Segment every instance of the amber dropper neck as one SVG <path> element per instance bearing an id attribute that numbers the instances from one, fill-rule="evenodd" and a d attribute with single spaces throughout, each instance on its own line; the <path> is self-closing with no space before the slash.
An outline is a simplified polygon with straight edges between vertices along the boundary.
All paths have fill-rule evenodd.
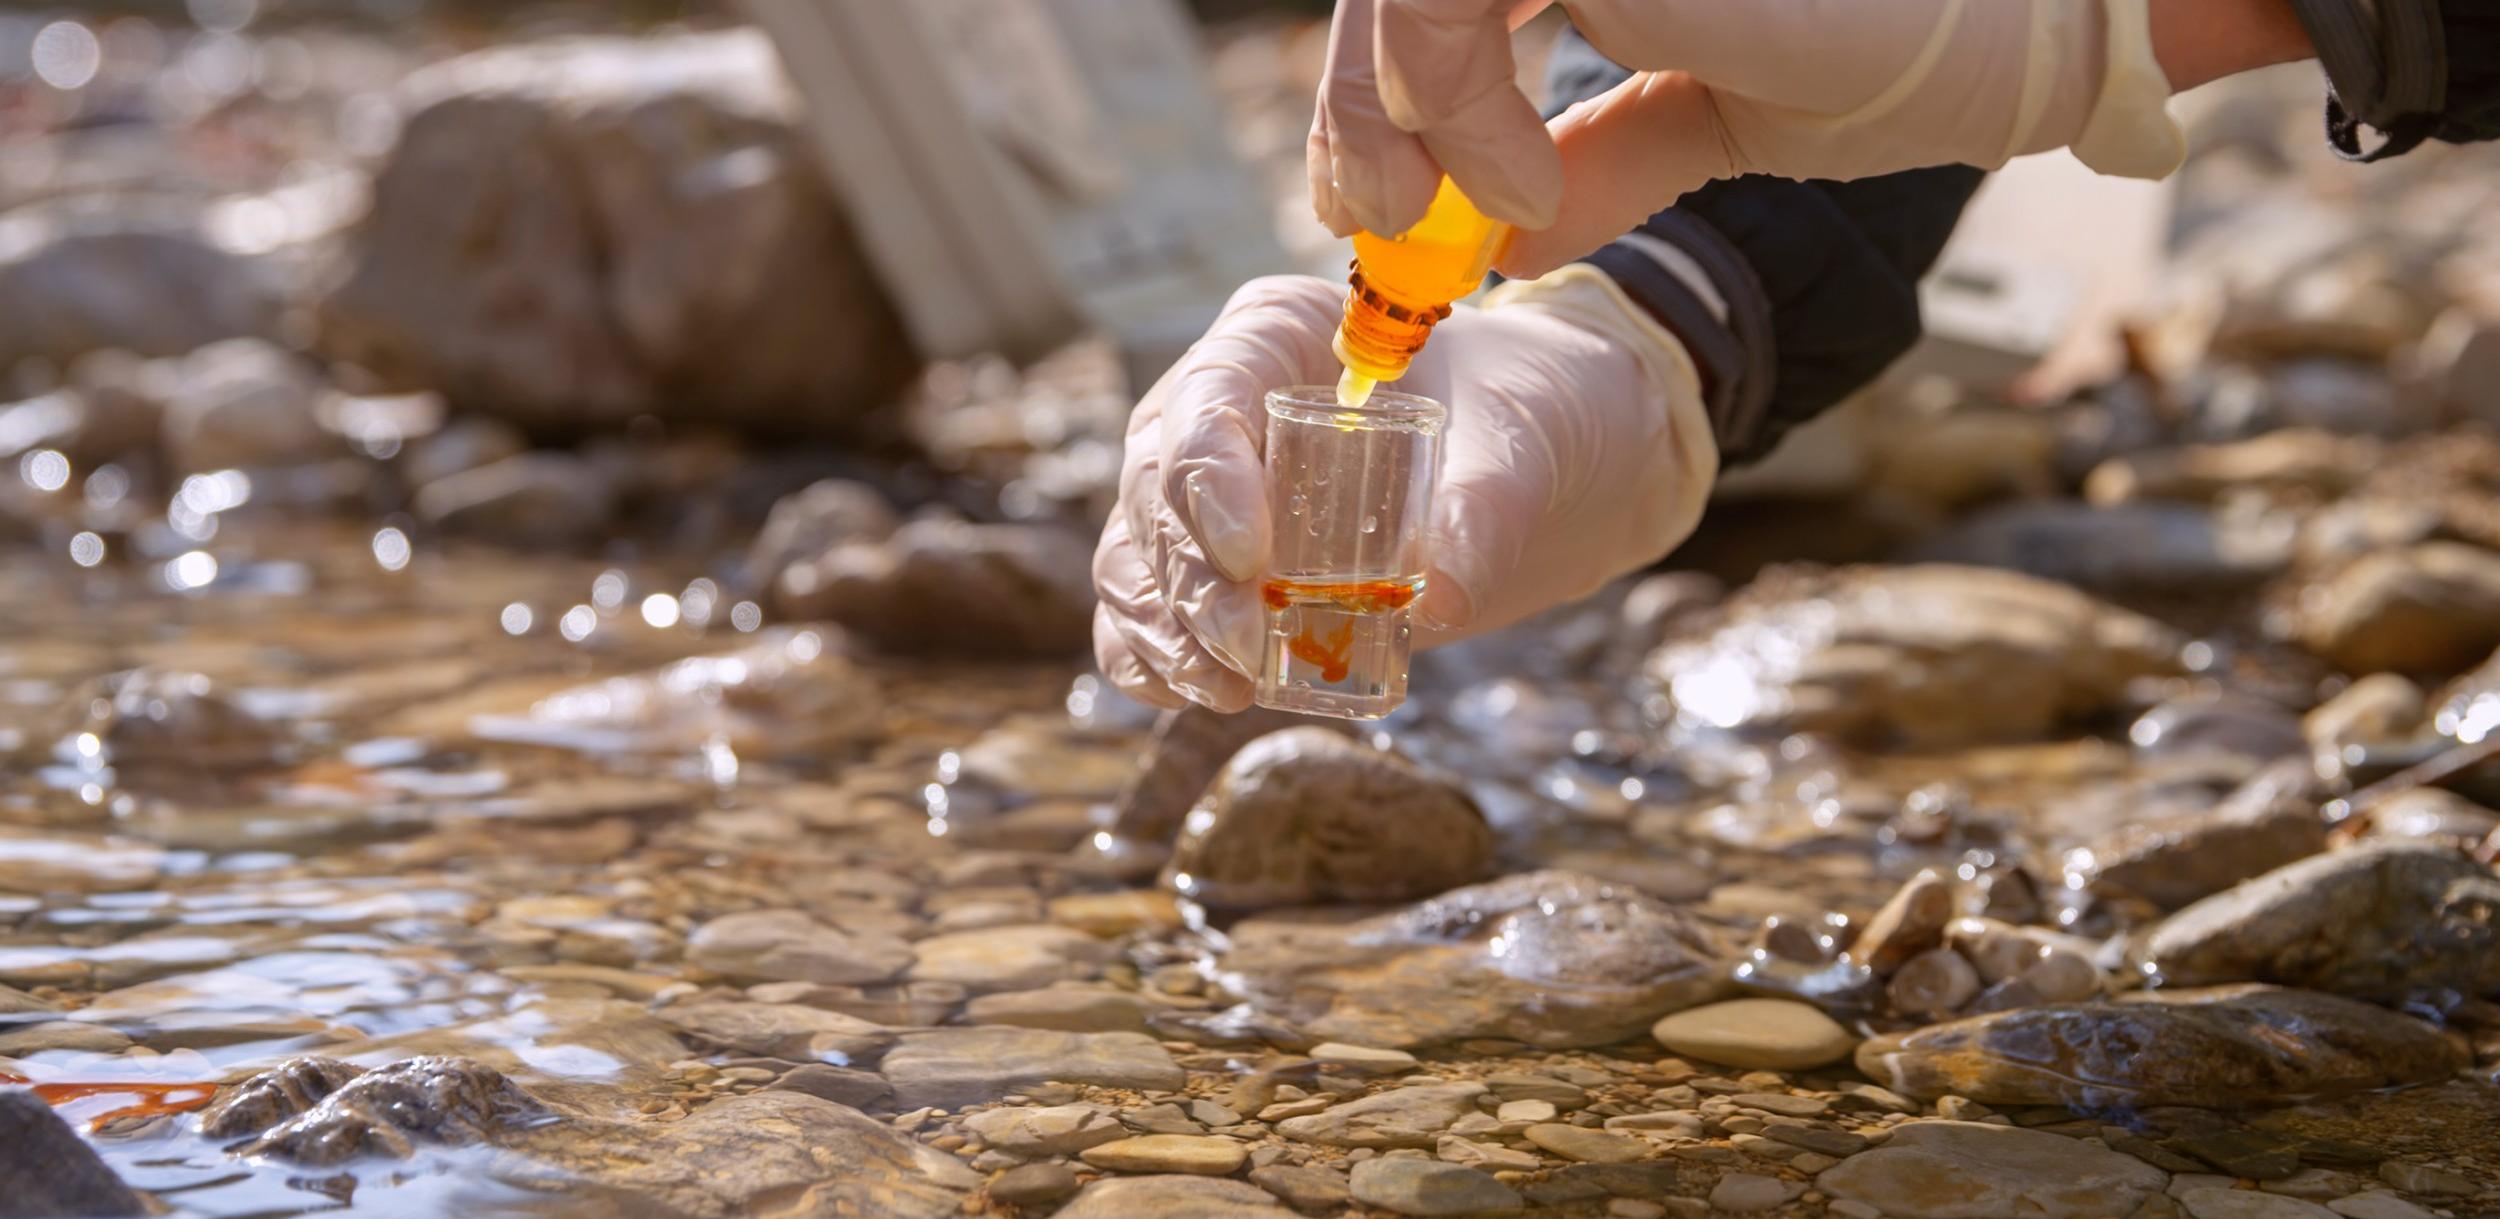
<path id="1" fill-rule="evenodd" d="M 1367 283 L 1358 259 L 1352 266 L 1343 319 L 1331 345 L 1344 370 L 1338 384 L 1338 401 L 1350 406 L 1361 406 L 1377 383 L 1399 379 L 1424 345 L 1433 326 L 1452 312 L 1448 303 L 1419 307 L 1402 304 L 1386 296 Z"/>

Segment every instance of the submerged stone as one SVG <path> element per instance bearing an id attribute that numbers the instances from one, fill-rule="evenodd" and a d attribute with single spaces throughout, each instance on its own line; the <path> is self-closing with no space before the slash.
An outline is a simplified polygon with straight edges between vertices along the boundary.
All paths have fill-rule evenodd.
<path id="1" fill-rule="evenodd" d="M 1300 1219 L 1295 1213 L 1278 1204 L 1274 1196 L 1250 1183 L 1227 1179 L 1177 1174 L 1103 1179 L 1088 1185 L 1054 1215 L 1054 1219 Z"/>
<path id="2" fill-rule="evenodd" d="M 1186 1074 L 1152 1038 L 1132 1033 L 1087 1034 L 1012 1028 L 961 1028 L 907 1034 L 884 1059 L 880 1070 L 895 1089 L 895 1106 L 904 1109 L 932 1106 L 954 1108 L 993 1099 L 1049 1081 L 1128 1089 L 1176 1091 L 1186 1082 Z"/>
<path id="3" fill-rule="evenodd" d="M 310 1165 L 338 1164 L 371 1150 L 404 1160 L 426 1145 L 459 1146 L 494 1141 L 501 1128 L 536 1121 L 547 1113 L 537 1100 L 490 1067 L 465 1059 L 421 1056 L 376 1068 L 342 1084 L 309 1109 L 265 1132 L 244 1149 L 244 1154 L 273 1156 Z"/>
<path id="4" fill-rule="evenodd" d="M 1425 774 L 1403 758 L 1322 728 L 1293 728 L 1251 741 L 1230 759 L 1188 819 L 1164 878 L 1183 895 L 1219 909 L 1253 909 L 1291 905 L 1409 900 L 1478 880 L 1491 867 L 1495 838 L 1471 800 L 1453 783 Z"/>
<path id="5" fill-rule="evenodd" d="M 2060 1105 L 2080 1108 L 2170 1105 L 2228 1108 L 2431 1081 L 2458 1067 L 2461 1052 L 2436 1030 L 2411 1017 L 2334 995 L 2266 987 L 2226 987 L 2201 990 L 2147 992 L 2113 1000 L 2048 1005 L 1998 1012 L 1868 1040 L 1855 1052 L 1859 1070 L 1899 1092 L 1927 1100 L 1950 1094 L 1993 1105 Z"/>
<path id="6" fill-rule="evenodd" d="M 1848 1158 L 1817 1177 L 1816 1186 L 1835 1198 L 1868 1204 L 1897 1219 L 2001 1219 L 2015 1214 L 2041 1219 L 2089 1219 L 2126 1214 L 2165 1187 L 2167 1173 L 2132 1157 L 2078 1140 L 2040 1131 L 1963 1121 L 1921 1121 L 1898 1125 L 1884 1145 Z"/>
<path id="7" fill-rule="evenodd" d="M 2302 599 L 2298 637 L 2313 652 L 2350 672 L 2446 672 L 2470 665 L 2500 646 L 2500 554 L 2460 543 L 2437 541 L 2367 554 L 2311 588 Z"/>
<path id="8" fill-rule="evenodd" d="M 1407 909 L 1339 926 L 1260 917 L 1237 926 L 1219 968 L 1258 1010 L 1317 1038 L 1398 1049 L 1478 1037 L 1501 1037 L 1548 1047 L 1599 1045 L 1637 1035 L 1660 1016 L 1717 997 L 1727 987 L 1724 947 L 1713 930 L 1684 910 L 1634 889 L 1577 873 L 1544 870 L 1459 889 Z"/>
<path id="9" fill-rule="evenodd" d="M 799 910 L 759 910 L 726 915 L 701 925 L 686 942 L 687 963 L 738 982 L 797 981 L 839 986 L 881 982 L 892 978 L 913 963 L 913 947 L 898 937 L 874 932 L 851 934 L 822 923 Z"/>

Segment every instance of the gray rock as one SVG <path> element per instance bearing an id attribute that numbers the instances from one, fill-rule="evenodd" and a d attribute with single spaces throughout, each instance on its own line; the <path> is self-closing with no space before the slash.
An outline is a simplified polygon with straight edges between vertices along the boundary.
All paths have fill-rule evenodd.
<path id="1" fill-rule="evenodd" d="M 1651 1146 L 1637 1137 L 1560 1123 L 1548 1122 L 1529 1127 L 1523 1134 L 1529 1142 L 1567 1160 L 1594 1163 L 1622 1163 L 1646 1158 Z"/>
<path id="2" fill-rule="evenodd" d="M 1923 1098 L 1953 1095 L 1996 1105 L 2064 1105 L 2085 1108 L 2173 1105 L 2226 1108 L 2432 1081 L 2448 1075 L 2459 1063 L 2459 1050 L 2422 1021 L 2334 995 L 2261 986 L 2135 993 L 2119 1000 L 2047 1005 L 1993 1013 L 1868 1040 L 1855 1053 L 1860 1070 L 1896 1091 Z"/>
<path id="3" fill-rule="evenodd" d="M 229 468 L 253 469 L 319 460 L 343 452 L 339 440 L 321 428 L 317 409 L 328 388 L 300 358 L 260 339 L 236 339 L 202 348 L 180 360 L 165 407 L 162 424 L 166 451 L 176 470 L 189 474 Z"/>
<path id="4" fill-rule="evenodd" d="M 564 545 L 597 537 L 615 524 L 617 492 L 610 474 L 574 454 L 550 451 L 521 453 L 443 476 L 419 488 L 412 507 L 421 521 L 448 532 L 519 545 Z"/>
<path id="5" fill-rule="evenodd" d="M 49 1051 L 117 1054 L 131 1047 L 132 1039 L 109 1026 L 75 1021 L 52 1021 L 0 1029 L 0 1057 L 22 1058 Z"/>
<path id="6" fill-rule="evenodd" d="M 1457 1120 L 1477 1112 L 1476 1098 L 1488 1092 L 1483 1083 L 1471 1082 L 1420 1084 L 1392 1089 L 1335 1105 L 1318 1113 L 1286 1119 L 1275 1126 L 1287 1138 L 1329 1146 L 1368 1148 L 1430 1148 Z"/>
<path id="7" fill-rule="evenodd" d="M 1233 950 L 1221 960 L 1255 1006 L 1317 1038 L 1393 1048 L 1494 1036 L 1550 1047 L 1600 1045 L 1636 1035 L 1661 1015 L 1716 997 L 1727 987 L 1724 948 L 1711 928 L 1681 909 L 1625 886 L 1570 872 L 1540 870 L 1452 891 L 1408 909 L 1341 926 L 1253 918 L 1233 928 Z M 1432 1004 L 1417 1004 L 1415 994 L 1435 994 Z"/>
<path id="8" fill-rule="evenodd" d="M 2210 1187 L 2185 1191 L 2177 1200 L 2191 1219 L 2331 1219 L 2337 1213 L 2310 1201 L 2257 1191 Z"/>
<path id="9" fill-rule="evenodd" d="M 2181 910 L 2153 930 L 2146 953 L 2165 981 L 2186 986 L 2241 980 L 2268 981 L 2390 1001 L 2424 1000 L 2445 1006 L 2459 998 L 2483 996 L 2500 989 L 2500 877 L 2451 850 L 2433 844 L 2372 843 L 2288 865 Z"/>
<path id="10" fill-rule="evenodd" d="M 2181 638 L 2158 622 L 2108 606 L 2072 588 L 2009 572 L 1931 563 L 1906 567 L 1773 570 L 1730 599 L 1715 630 L 1665 645 L 1652 655 L 1646 671 L 1674 699 L 1677 728 L 1688 731 L 1821 732 L 1860 742 L 1936 746 L 2033 738 L 2117 705 L 2132 678 L 2175 672 Z"/>
<path id="11" fill-rule="evenodd" d="M 499 414 L 532 430 L 614 429 L 636 416 L 781 434 L 857 432 L 860 418 L 890 401 L 918 366 L 911 346 L 792 120 L 797 107 L 768 39 L 744 29 L 664 38 L 575 38 L 508 45 L 428 67 L 403 83 L 404 128 L 374 183 L 370 214 L 347 249 L 344 276 L 316 305 L 321 348 L 398 386 L 438 388 L 456 403 Z"/>
<path id="12" fill-rule="evenodd" d="M 1298 1219 L 1295 1213 L 1277 1204 L 1275 1198 L 1252 1184 L 1234 1180 L 1186 1175 L 1163 1175 L 1103 1179 L 1090 1184 L 1054 1215 L 1054 1219 Z"/>
<path id="13" fill-rule="evenodd" d="M 898 937 L 872 932 L 850 934 L 820 922 L 798 910 L 759 910 L 725 915 L 701 925 L 686 942 L 687 963 L 738 982 L 800 981 L 830 985 L 855 985 L 887 981 L 902 972 L 914 959 L 912 946 Z"/>
<path id="14" fill-rule="evenodd" d="M 2328 1210 L 2347 1219 L 2435 1219 L 2432 1212 L 2388 1192 L 2373 1190 L 2330 1201 L 2326 1205 Z"/>
<path id="15" fill-rule="evenodd" d="M 453 420 L 434 432 L 409 443 L 400 456 L 399 467 L 409 486 L 423 487 L 444 478 L 485 466 L 525 453 L 529 446 L 526 436 L 507 422 L 489 417 L 469 416 Z"/>
<path id="16" fill-rule="evenodd" d="M 86 353 L 114 348 L 149 356 L 175 356 L 221 340 L 273 333 L 280 306 L 279 284 L 261 266 L 223 250 L 188 226 L 157 224 L 144 217 L 125 216 L 80 220 L 64 218 L 37 227 L 31 240 L 0 257 L 0 369 L 32 356 L 63 363 Z M 34 219 L 31 212 L 21 210 L 14 218 Z"/>
<path id="17" fill-rule="evenodd" d="M 1250 1182 L 1269 1192 L 1300 1211 L 1325 1212 L 1341 1208 L 1350 1200 L 1350 1183 L 1345 1171 L 1325 1165 L 1298 1165 L 1272 1164 L 1252 1170 L 1248 1175 Z"/>
<path id="18" fill-rule="evenodd" d="M 993 1147 L 1023 1156 L 1071 1155 L 1096 1146 L 1128 1138 L 1129 1130 L 1108 1111 L 1088 1103 L 1039 1107 L 1002 1106 L 966 1117 L 964 1126 Z"/>
<path id="19" fill-rule="evenodd" d="M 748 553 L 748 572 L 768 587 L 792 564 L 812 561 L 846 543 L 882 541 L 896 530 L 901 520 L 882 494 L 865 483 L 846 479 L 825 479 L 784 497 L 774 505 Z"/>
<path id="20" fill-rule="evenodd" d="M 820 1063 L 807 1063 L 787 1071 L 766 1087 L 764 1091 L 794 1091 L 860 1110 L 875 1110 L 885 1108 L 892 1099 L 892 1087 L 881 1076 L 872 1072 L 838 1067 Z"/>
<path id="21" fill-rule="evenodd" d="M 675 1123 L 567 1121 L 532 1129 L 512 1140 L 490 1170 L 499 1178 L 537 1191 L 587 1199 L 613 1214 L 668 1214 L 700 1219 L 734 1219 L 768 1213 L 876 1216 L 880 1219 L 947 1219 L 961 1216 L 965 1198 L 981 1179 L 952 1156 L 913 1142 L 884 1124 L 836 1103 L 799 1093 L 769 1091 L 717 1099 Z"/>
<path id="22" fill-rule="evenodd" d="M 2462 543 L 2435 541 L 2366 555 L 2302 593 L 2296 629 L 2301 642 L 2316 654 L 2350 672 L 2448 672 L 2471 665 L 2500 645 L 2500 555 Z"/>
<path id="23" fill-rule="evenodd" d="M 968 1023 L 1081 1032 L 1147 1032 L 1147 1003 L 1134 993 L 1101 986 L 1063 985 L 1034 990 L 1013 991 L 977 996 L 966 1004 L 964 1014 Z"/>
<path id="24" fill-rule="evenodd" d="M 2282 570 L 2291 561 L 2294 533 L 2287 522 L 2242 522 L 2195 504 L 2144 502 L 2097 505 L 2068 501 L 2012 503 L 1986 508 L 1921 542 L 1907 557 L 1915 561 L 1953 563 L 2006 569 L 2095 590 L 2164 589 L 2183 587 L 2224 588 L 2252 584 Z"/>
<path id="25" fill-rule="evenodd" d="M 1127 1033 L 1083 1034 L 1031 1029 L 965 1028 L 907 1034 L 884 1059 L 880 1070 L 894 1087 L 897 1107 L 907 1109 L 929 1106 L 959 1108 L 1052 1081 L 1127 1089 L 1177 1091 L 1187 1077 L 1153 1038 Z"/>
<path id="26" fill-rule="evenodd" d="M 64 1216 L 125 1216 L 148 1213 L 149 1205 L 105 1164 L 92 1147 L 30 1090 L 0 1090 L 0 1219 L 53 1219 Z"/>
<path id="27" fill-rule="evenodd" d="M 1713 1211 L 1731 1213 L 1747 1213 L 1772 1209 L 1793 1200 L 1805 1191 L 1802 1183 L 1751 1173 L 1736 1172 L 1723 1175 L 1714 1186 L 1708 1200 Z"/>
<path id="28" fill-rule="evenodd" d="M 775 605 L 791 618 L 832 620 L 882 650 L 902 654 L 1045 656 L 1072 654 L 1088 645 L 1094 601 L 1090 572 L 1091 542 L 1059 526 L 988 524 L 925 519 L 906 525 L 881 541 L 844 544 L 812 561 L 786 567 L 774 587 Z"/>
<path id="29" fill-rule="evenodd" d="M 1433 1160 L 1401 1158 L 1376 1158 L 1355 1163 L 1350 1176 L 1350 1193 L 1356 1201 L 1406 1216 L 1458 1216 L 1502 1213 L 1518 1209 L 1523 1202 L 1516 1191 L 1477 1169 Z"/>
<path id="30" fill-rule="evenodd" d="M 728 1000 L 705 1000 L 658 1009 L 657 1017 L 704 1047 L 742 1054 L 845 1065 L 873 1060 L 893 1043 L 894 1033 L 879 1026 L 842 1013 L 797 1005 L 751 1003 Z"/>
<path id="31" fill-rule="evenodd" d="M 915 959 L 908 976 L 916 982 L 943 982 L 959 985 L 972 992 L 1025 989 L 1093 977 L 1115 953 L 1115 945 L 1071 928 L 1045 924 L 1002 926 L 928 937 L 913 944 Z"/>
<path id="32" fill-rule="evenodd" d="M 992 1199 L 1015 1206 L 1044 1206 L 1071 1196 L 1079 1190 L 1080 1184 L 1074 1173 L 1065 1166 L 1057 1164 L 1025 1164 L 1006 1170 L 990 1183 L 988 1193 Z"/>
<path id="33" fill-rule="evenodd" d="M 2140 899 L 2162 909 L 2176 909 L 2269 870 L 2304 859 L 2326 849 L 2326 827 L 2312 789 L 2314 778 L 2305 761 L 2261 772 L 2209 812 L 2141 816 L 2069 856 L 2068 873 L 2085 877 L 2089 889 L 2103 897 Z"/>
<path id="34" fill-rule="evenodd" d="M 2132 1157 L 2050 1133 L 1973 1122 L 1927 1121 L 1899 1125 L 1884 1145 L 1854 1156 L 1820 1174 L 1816 1186 L 1835 1198 L 1867 1203 L 1898 1219 L 1993 1219 L 2017 1213 L 2052 1219 L 2091 1219 L 2114 1214 L 2122 1215 L 2163 1190 L 2168 1174 Z"/>
<path id="35" fill-rule="evenodd" d="M 1896 1011 L 1933 1018 L 1949 1015 L 1970 1002 L 1982 988 L 1978 973 L 1968 960 L 1950 948 L 1935 948 L 1910 959 L 1887 982 L 1886 996 Z"/>
<path id="36" fill-rule="evenodd" d="M 1185 827 L 1164 879 L 1184 895 L 1212 908 L 1240 910 L 1292 905 L 1408 900 L 1476 881 L 1491 867 L 1495 838 L 1473 803 L 1456 784 L 1425 774 L 1398 755 L 1357 743 L 1334 731 L 1309 727 L 1290 729 L 1249 742 L 1224 766 Z"/>

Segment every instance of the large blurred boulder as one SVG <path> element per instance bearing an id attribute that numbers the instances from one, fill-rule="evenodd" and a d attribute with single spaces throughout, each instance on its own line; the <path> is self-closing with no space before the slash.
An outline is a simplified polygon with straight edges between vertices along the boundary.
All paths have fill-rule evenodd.
<path id="1" fill-rule="evenodd" d="M 487 50 L 417 73 L 407 81 L 410 119 L 375 185 L 372 211 L 352 242 L 343 277 L 317 308 L 323 350 L 403 386 L 438 388 L 463 406 L 494 412 L 536 431 L 580 430 L 650 414 L 768 433 L 833 433 L 896 393 L 918 368 L 903 331 L 793 125 L 796 104 L 769 43 L 759 32 L 741 30 L 657 39 L 581 38 Z"/>
<path id="2" fill-rule="evenodd" d="M 2368 555 L 2302 592 L 2298 605 L 2298 637 L 2310 650 L 2350 672 L 2446 672 L 2464 668 L 2500 645 L 2500 554 L 2454 542 L 2430 542 Z"/>
<path id="3" fill-rule="evenodd" d="M 1774 733 L 1822 732 L 1865 743 L 1896 741 L 1929 746 L 2036 738 L 2065 723 L 2115 710 L 2136 677 L 2175 673 L 2182 637 L 2157 622 L 2103 603 L 2075 589 L 2016 573 L 1943 564 L 1911 566 L 1772 570 L 1729 601 L 1712 629 L 1667 643 L 1649 657 L 1648 673 L 1673 699 L 1678 727 Z"/>
<path id="4" fill-rule="evenodd" d="M 1071 530 L 1049 525 L 979 524 L 946 520 L 923 520 L 906 525 L 883 540 L 844 542 L 814 561 L 794 564 L 782 572 L 774 589 L 775 605 L 791 617 L 832 620 L 888 653 L 1064 656 L 1082 650 L 1088 640 L 1093 609 L 1089 543 Z"/>
<path id="5" fill-rule="evenodd" d="M 0 370 L 32 356 L 62 363 L 92 351 L 119 349 L 151 356 L 174 356 L 222 339 L 270 333 L 279 306 L 273 279 L 252 261 L 223 250 L 189 227 L 109 214 L 73 217 L 20 209 L 0 217 Z"/>

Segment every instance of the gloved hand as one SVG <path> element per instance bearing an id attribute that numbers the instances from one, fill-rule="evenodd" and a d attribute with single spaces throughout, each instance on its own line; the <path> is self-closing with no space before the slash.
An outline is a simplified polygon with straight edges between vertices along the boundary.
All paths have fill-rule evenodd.
<path id="1" fill-rule="evenodd" d="M 1340 0 L 1307 156 L 1315 212 L 1335 231 L 1401 232 L 1421 216 L 1444 170 L 1485 213 L 1523 228 L 1498 266 L 1510 276 L 1533 276 L 1596 248 L 1707 180 L 1749 173 L 1844 180 L 1954 162 L 1992 168 L 2017 155 L 2067 146 L 2102 173 L 2159 178 L 2180 163 L 2184 138 L 2162 109 L 2171 88 L 2154 56 L 2145 0 L 1621 0 L 1569 0 L 1573 22 L 1599 51 L 1638 72 L 1623 84 L 1555 119 L 1548 133 L 1520 120 L 1529 105 L 1515 86 L 1508 31 L 1537 0 Z"/>
<path id="2" fill-rule="evenodd" d="M 1718 463 L 1695 372 L 1680 343 L 1597 270 L 1577 265 L 1533 283 L 1504 284 L 1481 309 L 1459 305 L 1394 388 L 1438 399 L 1449 407 L 1441 478 L 1434 499 L 1425 592 L 1417 605 L 1419 647 L 1512 623 L 1658 558 L 1682 540 L 1698 520 Z M 1329 343 L 1342 314 L 1344 287 L 1313 277 L 1273 277 L 1246 284 L 1201 341 L 1148 392 L 1131 418 L 1119 497 L 1095 557 L 1097 652 L 1103 672 L 1133 697 L 1168 708 L 1187 698 L 1227 712 L 1249 706 L 1265 623 L 1257 583 L 1266 568 L 1271 537 L 1261 463 L 1265 391 L 1282 386 L 1333 383 L 1339 371 Z"/>

